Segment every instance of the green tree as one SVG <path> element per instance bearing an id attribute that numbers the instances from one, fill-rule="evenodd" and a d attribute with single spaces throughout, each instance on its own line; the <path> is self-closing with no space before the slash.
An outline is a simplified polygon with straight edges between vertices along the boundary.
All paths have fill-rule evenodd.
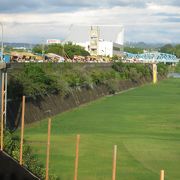
<path id="1" fill-rule="evenodd" d="M 163 46 L 160 50 L 160 52 L 164 53 L 173 54 L 174 50 L 174 48 L 171 44 L 167 44 Z"/>
<path id="2" fill-rule="evenodd" d="M 165 53 L 172 54 L 176 55 L 179 59 L 180 57 L 180 44 L 178 44 L 174 46 L 170 44 L 168 44 L 164 45 L 162 48 L 161 46 L 160 52 Z"/>
<path id="3" fill-rule="evenodd" d="M 179 59 L 180 57 L 180 44 L 179 44 L 175 46 L 175 54 Z"/>
<path id="4" fill-rule="evenodd" d="M 9 53 L 13 50 L 13 47 L 9 46 L 5 46 L 4 48 L 4 52 Z"/>
<path id="5" fill-rule="evenodd" d="M 39 45 L 34 46 L 32 50 L 33 54 L 34 53 L 42 54 L 44 47 L 43 49 L 43 45 L 37 44 Z"/>
<path id="6" fill-rule="evenodd" d="M 48 45 L 47 48 L 47 53 L 53 53 L 59 55 L 64 56 L 63 51 L 63 46 L 60 44 L 51 44 L 53 45 Z"/>
<path id="7" fill-rule="evenodd" d="M 64 45 L 60 44 L 52 44 L 47 46 L 46 44 L 44 47 L 41 45 L 37 45 L 33 48 L 33 52 L 36 53 L 42 54 L 43 49 L 44 49 L 44 53 L 52 53 L 63 56 L 66 56 L 71 59 L 76 55 L 81 56 L 86 56 L 90 55 L 89 52 L 88 52 L 82 47 L 78 45 L 75 45 L 71 43 L 68 43 Z"/>
<path id="8" fill-rule="evenodd" d="M 124 51 L 129 53 L 138 54 L 139 54 L 143 53 L 143 49 L 135 47 L 124 47 Z"/>
<path id="9" fill-rule="evenodd" d="M 73 59 L 72 58 L 76 55 L 81 56 L 89 56 L 90 55 L 89 52 L 88 52 L 82 47 L 78 45 L 75 45 L 71 43 L 68 43 L 64 45 L 64 49 L 69 58 Z"/>

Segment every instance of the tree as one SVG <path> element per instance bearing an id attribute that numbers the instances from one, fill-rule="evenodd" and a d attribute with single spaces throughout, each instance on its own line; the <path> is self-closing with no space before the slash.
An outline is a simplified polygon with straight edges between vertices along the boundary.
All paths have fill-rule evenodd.
<path id="1" fill-rule="evenodd" d="M 162 48 L 161 46 L 160 52 L 165 53 L 172 54 L 176 55 L 179 59 L 180 57 L 180 44 L 178 44 L 174 46 L 170 44 L 168 44 L 164 45 Z"/>
<path id="2" fill-rule="evenodd" d="M 47 53 L 53 53 L 59 55 L 64 56 L 63 51 L 63 46 L 60 44 L 50 44 L 52 45 L 48 45 L 47 48 Z"/>
<path id="3" fill-rule="evenodd" d="M 167 44 L 163 46 L 160 50 L 160 52 L 164 53 L 173 54 L 174 48 L 171 44 Z"/>
<path id="4" fill-rule="evenodd" d="M 72 59 L 75 55 L 82 56 L 86 56 L 90 55 L 89 52 L 88 52 L 82 47 L 78 45 L 75 45 L 71 43 L 68 43 L 64 45 L 60 44 L 56 44 L 46 45 L 44 47 L 44 53 L 52 53 L 62 56 L 67 56 Z M 36 45 L 33 49 L 34 54 L 35 53 L 37 53 L 41 54 L 43 49 L 42 45 Z"/>
<path id="5" fill-rule="evenodd" d="M 139 54 L 143 53 L 143 49 L 135 47 L 124 47 L 124 51 L 129 53 L 138 54 Z"/>
<path id="6" fill-rule="evenodd" d="M 179 59 L 180 57 L 180 44 L 179 44 L 175 46 L 175 54 Z"/>
<path id="7" fill-rule="evenodd" d="M 34 46 L 32 50 L 33 54 L 34 53 L 42 54 L 43 48 L 43 46 L 38 44 L 39 45 Z"/>
<path id="8" fill-rule="evenodd" d="M 8 53 L 12 51 L 13 49 L 13 47 L 9 46 L 5 46 L 4 49 L 4 51 Z"/>
<path id="9" fill-rule="evenodd" d="M 89 56 L 90 55 L 89 52 L 88 52 L 82 47 L 78 45 L 74 45 L 71 43 L 66 44 L 64 45 L 64 49 L 69 58 L 73 59 L 72 58 L 76 55 L 81 56 Z"/>

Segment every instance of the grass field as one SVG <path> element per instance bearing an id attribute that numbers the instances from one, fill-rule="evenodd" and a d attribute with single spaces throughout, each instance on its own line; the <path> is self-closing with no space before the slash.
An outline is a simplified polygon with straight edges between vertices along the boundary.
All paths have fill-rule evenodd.
<path id="1" fill-rule="evenodd" d="M 51 145 L 50 172 L 56 174 L 63 180 L 72 180 L 74 173 L 75 146 L 76 134 L 81 134 L 78 180 L 107 180 L 111 179 L 112 159 L 113 145 L 117 144 L 118 148 L 117 169 L 117 180 L 158 180 L 160 170 L 165 168 L 166 179 L 173 180 L 180 180 L 180 88 L 180 79 L 170 79 L 159 83 L 158 85 L 148 85 L 113 96 L 103 98 L 89 104 L 65 113 L 53 117 L 52 126 Z M 34 153 L 36 153 L 45 165 L 45 159 L 47 132 L 47 120 L 41 121 L 25 128 L 25 139 L 34 147 Z"/>

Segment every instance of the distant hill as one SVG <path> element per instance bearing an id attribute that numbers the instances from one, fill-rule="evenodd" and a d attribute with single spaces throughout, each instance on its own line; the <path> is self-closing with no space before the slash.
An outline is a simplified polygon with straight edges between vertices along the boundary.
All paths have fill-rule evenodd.
<path id="1" fill-rule="evenodd" d="M 36 44 L 24 43 L 16 43 L 4 42 L 4 46 L 8 46 L 17 48 L 18 47 L 23 47 L 27 49 L 32 49 L 35 45 Z"/>
<path id="2" fill-rule="evenodd" d="M 125 42 L 125 46 L 132 47 L 140 48 L 147 49 L 155 49 L 160 48 L 166 44 L 164 43 L 152 43 L 138 42 Z"/>

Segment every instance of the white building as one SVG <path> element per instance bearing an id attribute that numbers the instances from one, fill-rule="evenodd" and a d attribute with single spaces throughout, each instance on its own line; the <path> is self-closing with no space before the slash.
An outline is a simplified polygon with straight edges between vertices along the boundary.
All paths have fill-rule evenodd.
<path id="1" fill-rule="evenodd" d="M 123 45 L 119 44 L 114 42 L 106 41 L 99 40 L 98 43 L 97 50 L 97 54 L 91 53 L 92 51 L 90 48 L 90 42 L 84 42 L 86 43 L 81 42 L 79 43 L 75 43 L 75 44 L 80 46 L 82 47 L 92 55 L 106 56 L 113 57 L 114 55 L 121 56 L 123 53 Z"/>
<path id="2" fill-rule="evenodd" d="M 83 31 L 83 26 L 81 30 L 80 27 L 78 30 L 82 32 L 80 36 L 78 35 L 71 36 L 72 39 L 69 39 L 69 41 L 71 41 L 75 44 L 79 45 L 83 47 L 92 55 L 108 56 L 112 57 L 115 55 L 120 56 L 123 54 L 124 34 L 124 28 L 121 26 L 100 26 L 96 25 L 98 26 L 90 26 L 87 31 L 87 29 Z M 85 41 L 85 37 L 79 41 L 78 42 L 78 38 L 86 35 L 87 37 Z"/>
<path id="3" fill-rule="evenodd" d="M 48 39 L 47 42 L 48 46 L 50 44 L 61 44 L 61 40 L 57 39 Z"/>
<path id="4" fill-rule="evenodd" d="M 99 41 L 98 44 L 98 51 L 97 55 L 108 56 L 113 57 L 114 55 L 121 56 L 123 53 L 123 45 L 118 44 L 118 43 L 107 41 Z"/>

